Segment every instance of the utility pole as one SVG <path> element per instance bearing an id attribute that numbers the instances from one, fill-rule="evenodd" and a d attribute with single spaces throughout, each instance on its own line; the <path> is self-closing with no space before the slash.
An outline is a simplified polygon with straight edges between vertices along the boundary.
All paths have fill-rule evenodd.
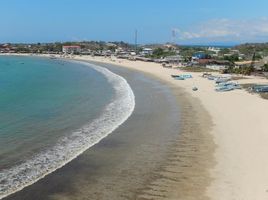
<path id="1" fill-rule="evenodd" d="M 137 49 L 138 41 L 138 32 L 136 28 L 135 33 L 135 51 L 137 55 L 138 53 L 138 47 Z"/>
<path id="2" fill-rule="evenodd" d="M 172 34 L 171 39 L 171 44 L 175 44 L 176 42 L 176 29 L 172 29 L 172 31 L 171 36 Z"/>

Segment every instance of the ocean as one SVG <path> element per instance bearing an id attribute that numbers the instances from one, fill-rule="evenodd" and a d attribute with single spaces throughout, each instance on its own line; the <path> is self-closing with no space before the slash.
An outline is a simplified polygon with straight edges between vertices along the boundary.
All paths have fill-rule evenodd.
<path id="1" fill-rule="evenodd" d="M 46 175 L 61 167 L 104 138 L 119 126 L 130 116 L 134 109 L 135 105 L 135 98 L 131 89 L 126 80 L 106 69 L 96 65 L 64 60 L 35 57 L 11 56 L 0 56 L 0 199 L 25 187 L 32 184 Z"/>

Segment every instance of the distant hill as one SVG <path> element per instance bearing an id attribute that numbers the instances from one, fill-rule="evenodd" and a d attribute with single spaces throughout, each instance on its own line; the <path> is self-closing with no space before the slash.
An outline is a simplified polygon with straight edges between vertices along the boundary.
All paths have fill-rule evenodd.
<path id="1" fill-rule="evenodd" d="M 247 56 L 253 55 L 254 51 L 258 54 L 262 56 L 268 56 L 268 43 L 245 43 L 247 44 L 242 44 L 234 47 L 234 49 L 239 50 L 239 51 Z"/>

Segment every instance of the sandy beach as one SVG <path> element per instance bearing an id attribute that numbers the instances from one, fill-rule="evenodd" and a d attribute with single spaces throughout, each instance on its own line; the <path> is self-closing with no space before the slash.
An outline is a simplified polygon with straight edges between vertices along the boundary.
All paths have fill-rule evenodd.
<path id="1" fill-rule="evenodd" d="M 213 165 L 213 154 L 214 147 L 211 135 L 207 134 L 212 125 L 208 114 L 196 100 L 188 97 L 184 91 L 158 79 L 138 71 L 109 64 L 99 64 L 126 78 L 134 91 L 136 99 L 136 107 L 131 117 L 121 126 L 99 143 L 82 154 L 68 164 L 28 187 L 5 198 L 5 200 L 20 200 L 75 199 L 155 199 L 207 199 L 205 191 L 210 182 L 208 169 Z"/>
<path id="2" fill-rule="evenodd" d="M 250 94 L 244 90 L 236 90 L 224 93 L 217 93 L 214 89 L 214 83 L 201 77 L 201 73 L 191 73 L 194 78 L 183 81 L 175 80 L 170 77 L 171 74 L 179 74 L 186 73 L 176 69 L 171 69 L 163 68 L 160 64 L 145 62 L 106 58 L 102 57 L 81 56 L 77 56 L 71 59 L 82 60 L 89 62 L 98 63 L 106 67 L 113 65 L 140 72 L 153 77 L 161 81 L 163 85 L 168 85 L 172 90 L 181 108 L 182 118 L 176 122 L 181 124 L 180 137 L 174 139 L 175 143 L 171 145 L 165 157 L 166 159 L 161 161 L 161 165 L 154 168 L 151 176 L 146 178 L 143 184 L 139 183 L 141 187 L 132 188 L 132 196 L 122 197 L 122 199 L 208 199 L 216 200 L 237 199 L 253 200 L 252 199 L 268 199 L 268 162 L 266 154 L 268 151 L 268 136 L 266 126 L 266 115 L 268 108 L 268 101 L 259 97 L 260 96 Z M 267 80 L 257 77 L 249 77 L 251 78 L 237 80 L 238 83 L 267 83 Z M 50 199 L 70 199 L 65 196 L 59 196 Z M 20 199 L 18 194 L 6 199 Z M 197 86 L 199 90 L 196 92 L 192 91 L 192 86 Z M 21 194 L 31 194 L 31 189 Z M 39 187 L 46 185 L 45 183 L 40 183 Z M 46 178 L 40 182 L 50 180 Z M 98 199 L 105 199 L 100 195 Z"/>
<path id="3" fill-rule="evenodd" d="M 236 199 L 252 200 L 253 199 L 268 199 L 268 163 L 267 156 L 268 148 L 267 119 L 268 101 L 259 97 L 260 96 L 250 94 L 243 90 L 237 90 L 225 93 L 218 93 L 214 91 L 214 83 L 200 77 L 202 73 L 192 73 L 193 79 L 181 81 L 171 79 L 170 75 L 184 73 L 176 69 L 169 69 L 163 68 L 160 64 L 140 62 L 141 61 L 113 60 L 107 58 L 77 57 L 77 59 L 82 59 L 107 63 L 111 63 L 150 74 L 181 89 L 181 88 L 192 98 L 197 99 L 210 115 L 213 125 L 207 135 L 212 135 L 216 147 L 213 155 L 215 163 L 213 167 L 209 169 L 209 176 L 207 177 L 210 181 L 205 194 L 209 199 L 217 200 Z M 267 79 L 252 77 L 251 78 L 238 80 L 239 83 L 267 83 Z M 200 90 L 196 92 L 191 91 L 193 86 L 197 86 Z M 209 150 L 212 144 L 208 145 Z"/>

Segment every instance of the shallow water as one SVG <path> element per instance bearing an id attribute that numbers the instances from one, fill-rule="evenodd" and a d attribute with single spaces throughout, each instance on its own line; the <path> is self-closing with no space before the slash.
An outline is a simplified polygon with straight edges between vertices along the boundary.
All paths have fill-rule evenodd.
<path id="1" fill-rule="evenodd" d="M 55 143 L 56 139 L 83 125 L 100 114 L 100 110 L 108 103 L 113 94 L 112 89 L 105 78 L 96 71 L 82 65 L 57 60 L 57 61 L 46 59 L 22 57 L 0 57 L 0 165 L 2 169 L 18 163 L 28 157 L 33 155 L 37 151 Z"/>
<path id="2" fill-rule="evenodd" d="M 36 199 L 43 200 L 56 200 L 105 199 L 109 200 L 130 199 L 137 199 L 137 195 L 142 193 L 144 189 L 148 186 L 151 180 L 158 176 L 157 173 L 163 167 L 162 165 L 166 160 L 171 147 L 179 136 L 180 126 L 180 112 L 176 98 L 173 94 L 171 88 L 152 78 L 146 76 L 138 72 L 128 70 L 121 68 L 108 65 L 103 65 L 117 74 L 126 78 L 134 92 L 136 104 L 134 112 L 128 120 L 111 134 L 100 142 L 60 169 L 52 173 L 43 179 L 19 192 L 12 195 L 5 199 L 10 200 L 32 200 Z"/>
<path id="3" fill-rule="evenodd" d="M 1 141 L 0 158 L 0 197 L 29 185 L 58 168 L 71 160 L 91 146 L 98 142 L 124 121 L 128 118 L 134 108 L 134 97 L 131 90 L 125 80 L 103 68 L 91 65 L 90 66 L 76 62 L 68 62 L 60 60 L 52 60 L 39 58 L 25 57 L 0 57 L 0 75 L 2 86 L 0 92 L 0 106 L 1 110 L 0 115 L 0 135 Z"/>

